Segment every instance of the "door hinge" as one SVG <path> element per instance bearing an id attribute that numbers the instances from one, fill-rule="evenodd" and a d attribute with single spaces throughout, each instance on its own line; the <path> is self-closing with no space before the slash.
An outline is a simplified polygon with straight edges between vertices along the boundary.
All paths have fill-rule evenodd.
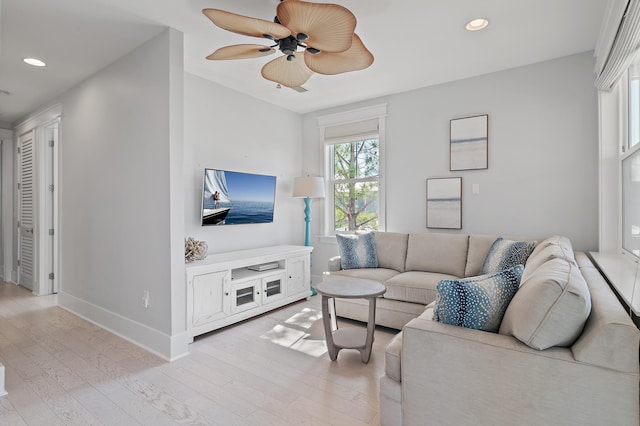
<path id="1" fill-rule="evenodd" d="M 50 236 L 53 236 L 54 234 L 54 229 L 49 229 L 49 231 L 48 231 Z"/>
<path id="2" fill-rule="evenodd" d="M 49 190 L 50 192 L 54 192 L 54 185 L 52 184 L 49 185 Z"/>
<path id="3" fill-rule="evenodd" d="M 19 181 L 17 184 L 17 189 L 19 190 L 21 188 L 21 184 Z"/>
<path id="4" fill-rule="evenodd" d="M 21 147 L 18 147 L 17 149 L 17 153 L 20 154 L 21 152 Z"/>
<path id="5" fill-rule="evenodd" d="M 48 278 L 50 279 L 54 279 L 54 273 L 49 273 Z"/>
<path id="6" fill-rule="evenodd" d="M 53 149 L 54 145 L 54 140 L 50 140 L 52 141 L 49 141 L 49 147 L 52 147 Z"/>
<path id="7" fill-rule="evenodd" d="M 21 264 L 21 262 L 19 258 L 17 261 L 17 265 L 20 266 Z"/>
<path id="8" fill-rule="evenodd" d="M 20 221 L 17 221 L 17 227 L 19 228 L 21 225 Z"/>

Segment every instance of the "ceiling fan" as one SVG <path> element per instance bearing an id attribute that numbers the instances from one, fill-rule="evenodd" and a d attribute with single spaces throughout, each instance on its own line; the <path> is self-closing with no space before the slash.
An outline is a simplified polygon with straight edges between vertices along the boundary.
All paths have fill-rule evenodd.
<path id="1" fill-rule="evenodd" d="M 204 9 L 203 13 L 218 27 L 238 34 L 269 39 L 274 43 L 269 46 L 254 44 L 241 44 L 221 47 L 206 58 L 212 60 L 246 59 L 262 57 L 274 53 L 279 50 L 284 54 L 263 66 L 261 74 L 266 79 L 291 88 L 298 89 L 315 73 L 330 75 L 365 69 L 373 63 L 374 58 L 355 32 L 356 19 L 352 12 L 340 5 L 307 2 L 300 0 L 281 0 L 277 7 L 276 15 L 273 22 L 261 19 L 244 16 L 217 9 Z"/>

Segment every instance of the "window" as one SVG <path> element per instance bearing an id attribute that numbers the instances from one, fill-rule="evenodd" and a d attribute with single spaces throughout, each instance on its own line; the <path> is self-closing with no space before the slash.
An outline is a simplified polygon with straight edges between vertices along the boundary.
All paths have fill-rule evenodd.
<path id="1" fill-rule="evenodd" d="M 623 216 L 622 220 L 623 226 L 623 231 L 622 240 L 623 248 L 636 256 L 640 257 L 640 150 L 636 149 L 633 154 L 622 160 L 623 210 L 622 208 Z"/>
<path id="2" fill-rule="evenodd" d="M 325 234 L 332 235 L 338 232 L 353 232 L 357 230 L 385 230 L 384 201 L 384 118 L 386 114 L 386 105 L 375 106 L 319 118 L 319 125 L 325 148 L 325 176 L 327 188 L 325 202 Z"/>
<path id="3" fill-rule="evenodd" d="M 379 230 L 378 202 L 379 186 L 379 139 L 375 137 L 356 141 L 330 145 L 331 159 L 332 157 L 331 189 L 330 193 L 333 198 L 334 209 L 333 214 L 333 231 L 353 231 L 366 229 Z"/>
<path id="4" fill-rule="evenodd" d="M 622 146 L 620 161 L 622 191 L 622 249 L 640 258 L 640 143 L 640 97 L 640 56 L 636 56 L 635 60 L 629 68 L 627 85 L 628 135 L 627 141 Z"/>

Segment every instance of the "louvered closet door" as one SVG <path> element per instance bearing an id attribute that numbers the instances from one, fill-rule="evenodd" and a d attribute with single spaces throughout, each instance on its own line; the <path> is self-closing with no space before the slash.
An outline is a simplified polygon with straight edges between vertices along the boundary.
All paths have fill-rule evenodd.
<path id="1" fill-rule="evenodd" d="M 34 257 L 35 251 L 34 224 L 34 132 L 32 131 L 20 136 L 20 143 L 19 161 L 20 169 L 19 204 L 19 255 L 18 278 L 19 284 L 29 289 L 33 290 L 35 273 L 34 269 L 35 261 Z"/>

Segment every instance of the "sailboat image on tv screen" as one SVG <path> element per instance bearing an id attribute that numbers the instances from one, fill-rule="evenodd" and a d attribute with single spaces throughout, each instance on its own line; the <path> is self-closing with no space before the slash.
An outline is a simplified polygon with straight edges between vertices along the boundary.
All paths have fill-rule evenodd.
<path id="1" fill-rule="evenodd" d="M 224 171 L 207 169 L 205 176 L 203 199 L 202 221 L 202 225 L 223 224 L 228 214 L 232 207 L 230 199 L 225 175 Z"/>

